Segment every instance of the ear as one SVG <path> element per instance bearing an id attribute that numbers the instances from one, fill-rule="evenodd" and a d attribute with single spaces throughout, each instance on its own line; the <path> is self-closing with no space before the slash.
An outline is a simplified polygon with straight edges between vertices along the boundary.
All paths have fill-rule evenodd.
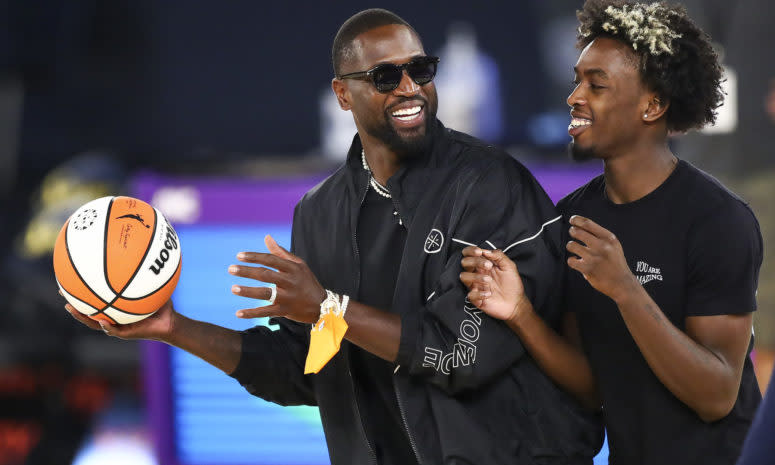
<path id="1" fill-rule="evenodd" d="M 659 120 L 667 111 L 670 105 L 669 101 L 656 95 L 651 95 L 646 104 L 646 109 L 643 113 L 643 118 L 644 122 L 649 123 Z"/>
<path id="2" fill-rule="evenodd" d="M 331 83 L 332 89 L 336 96 L 338 102 L 341 109 L 347 111 L 351 110 L 350 97 L 347 87 L 346 83 L 340 79 L 334 78 Z"/>

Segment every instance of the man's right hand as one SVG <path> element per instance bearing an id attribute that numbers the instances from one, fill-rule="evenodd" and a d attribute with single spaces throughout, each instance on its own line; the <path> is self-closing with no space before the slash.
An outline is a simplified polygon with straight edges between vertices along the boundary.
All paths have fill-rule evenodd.
<path id="1" fill-rule="evenodd" d="M 170 299 L 151 316 L 131 324 L 112 324 L 96 321 L 82 314 L 69 304 L 64 305 L 72 317 L 93 330 L 100 330 L 111 336 L 123 339 L 144 339 L 160 341 L 188 352 L 200 358 L 228 374 L 233 373 L 241 359 L 242 349 L 242 332 L 191 319 L 175 311 Z"/>
<path id="2" fill-rule="evenodd" d="M 461 262 L 464 271 L 460 276 L 461 281 L 469 289 L 468 300 L 489 315 L 498 319 L 515 322 L 525 312 L 532 310 L 532 306 L 525 294 L 524 287 L 516 265 L 513 261 L 500 250 L 486 250 L 473 246 L 469 246 L 462 250 L 463 258 Z"/>
<path id="3" fill-rule="evenodd" d="M 144 319 L 134 323 L 128 324 L 116 324 L 114 325 L 104 321 L 96 321 L 81 313 L 69 304 L 65 304 L 65 308 L 72 317 L 93 330 L 100 330 L 111 336 L 123 339 L 147 339 L 163 341 L 167 340 L 173 329 L 173 323 L 176 313 L 172 305 L 172 301 L 170 299 L 152 315 Z"/>

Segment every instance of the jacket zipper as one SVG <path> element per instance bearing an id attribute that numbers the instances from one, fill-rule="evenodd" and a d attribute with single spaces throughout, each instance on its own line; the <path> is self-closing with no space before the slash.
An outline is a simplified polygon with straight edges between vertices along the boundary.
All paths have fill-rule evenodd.
<path id="1" fill-rule="evenodd" d="M 396 198 L 391 196 L 391 202 L 394 208 L 395 213 L 398 217 L 398 219 L 399 225 L 403 226 L 404 230 L 408 230 L 408 225 L 407 225 L 403 222 L 403 218 L 399 206 L 398 202 Z"/>
<path id="2" fill-rule="evenodd" d="M 395 376 L 393 379 L 393 385 L 396 396 L 397 402 L 403 423 L 411 446 L 414 454 L 417 460 L 418 465 L 421 465 L 422 463 L 419 452 L 411 432 L 409 428 L 402 402 L 400 393 L 395 381 Z"/>
<path id="3" fill-rule="evenodd" d="M 357 398 L 357 393 L 349 361 L 348 359 L 347 367 L 351 383 L 351 387 L 353 394 L 352 398 L 355 409 L 359 419 L 358 423 L 370 453 L 372 463 L 377 464 L 376 454 L 363 426 L 363 422 Z M 357 240 L 357 221 L 355 221 L 355 227 L 353 230 L 352 236 L 356 265 L 356 276 L 354 289 L 357 294 L 360 283 L 360 269 L 359 252 Z M 369 186 L 367 181 L 366 187 L 360 201 L 359 212 L 363 204 L 368 193 Z"/>
<path id="4" fill-rule="evenodd" d="M 357 293 L 359 292 L 360 280 L 361 275 L 359 253 L 357 238 L 357 232 L 358 222 L 356 218 L 352 234 L 352 239 L 355 258 L 356 264 L 356 275 L 354 291 Z M 358 210 L 359 214 L 368 193 L 369 187 L 368 180 L 365 189 L 361 198 Z"/>
<path id="5" fill-rule="evenodd" d="M 404 427 L 418 465 L 422 463 L 419 452 L 411 432 L 409 428 L 400 393 L 395 380 L 395 376 L 400 366 L 399 365 L 394 372 L 392 381 L 395 394 Z M 394 197 L 391 198 L 395 211 L 399 218 L 399 223 L 404 229 L 408 231 L 408 226 L 404 222 L 399 207 L 397 199 Z"/>
<path id="6" fill-rule="evenodd" d="M 394 378 L 393 379 L 393 385 L 404 428 L 405 428 L 409 441 L 418 464 L 421 465 L 420 455 L 413 437 L 408 425 L 400 394 Z M 356 290 L 359 288 L 360 276 L 359 252 L 357 242 L 357 222 L 356 227 L 353 231 L 353 244 L 357 266 L 356 279 Z M 372 455 L 372 461 L 376 464 L 376 455 L 366 434 L 361 420 L 359 423 L 363 434 L 366 439 L 367 444 Z M 406 229 L 409 229 L 403 222 L 397 202 L 395 198 L 391 198 L 392 203 L 399 217 L 400 224 Z M 357 396 L 353 396 L 353 400 L 359 419 L 361 418 L 359 407 L 357 401 Z M 361 208 L 368 193 L 369 188 L 368 183 L 360 202 Z M 353 392 L 355 392 L 355 387 L 353 377 L 348 364 L 348 372 L 350 376 Z"/>
<path id="7" fill-rule="evenodd" d="M 376 465 L 377 463 L 376 454 L 373 448 L 369 439 L 366 434 L 361 415 L 357 399 L 357 395 L 353 378 L 349 362 L 348 363 L 348 373 L 350 378 L 352 391 L 354 394 L 352 398 L 355 409 L 359 419 L 358 423 L 370 453 L 371 462 Z"/>

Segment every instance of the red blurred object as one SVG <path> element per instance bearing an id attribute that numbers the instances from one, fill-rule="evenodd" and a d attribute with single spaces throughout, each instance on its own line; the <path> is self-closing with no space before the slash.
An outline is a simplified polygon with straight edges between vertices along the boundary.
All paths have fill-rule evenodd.
<path id="1" fill-rule="evenodd" d="M 0 465 L 20 465 L 24 463 L 31 450 L 38 444 L 41 434 L 41 428 L 39 424 L 31 421 L 17 421 L 0 419 Z"/>

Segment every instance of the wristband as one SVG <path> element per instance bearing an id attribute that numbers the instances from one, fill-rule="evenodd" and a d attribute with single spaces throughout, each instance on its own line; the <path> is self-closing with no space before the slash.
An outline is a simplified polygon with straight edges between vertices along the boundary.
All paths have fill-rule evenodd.
<path id="1" fill-rule="evenodd" d="M 344 319 L 345 314 L 350 296 L 344 295 L 340 304 L 339 295 L 326 289 L 326 297 L 320 305 L 320 315 L 318 320 L 312 327 L 310 334 L 310 343 L 304 369 L 304 374 L 318 373 L 339 350 L 348 326 Z"/>

